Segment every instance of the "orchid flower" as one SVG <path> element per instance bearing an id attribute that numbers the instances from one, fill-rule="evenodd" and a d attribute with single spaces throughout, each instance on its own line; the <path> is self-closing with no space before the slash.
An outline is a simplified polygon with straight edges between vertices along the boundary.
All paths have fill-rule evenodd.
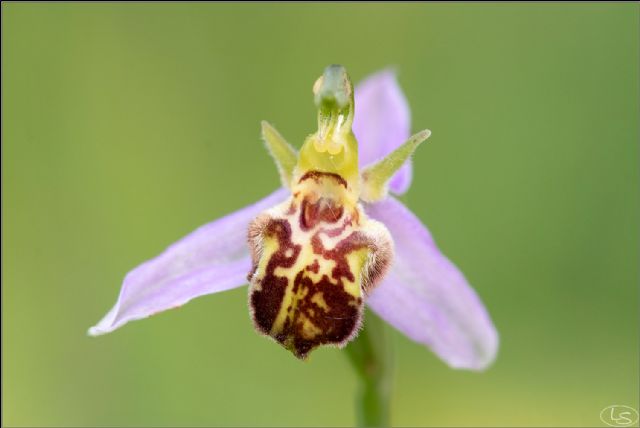
<path id="1" fill-rule="evenodd" d="M 320 345 L 345 346 L 361 329 L 365 304 L 391 325 L 415 341 L 428 347 L 451 367 L 474 370 L 485 369 L 495 358 L 499 339 L 487 311 L 461 272 L 440 252 L 425 225 L 395 197 L 409 190 L 412 174 L 410 158 L 417 146 L 431 135 L 427 129 L 410 137 L 410 111 L 392 71 L 383 71 L 369 77 L 354 90 L 343 66 L 329 66 L 312 87 L 318 112 L 318 131 L 308 136 L 298 152 L 269 124 L 262 122 L 262 136 L 276 164 L 283 187 L 258 202 L 201 227 L 167 248 L 163 253 L 137 267 L 126 275 L 116 304 L 99 323 L 89 330 L 90 335 L 108 334 L 128 322 L 179 306 L 198 296 L 225 291 L 249 283 L 249 309 L 257 331 L 275 340 L 300 359 Z"/>

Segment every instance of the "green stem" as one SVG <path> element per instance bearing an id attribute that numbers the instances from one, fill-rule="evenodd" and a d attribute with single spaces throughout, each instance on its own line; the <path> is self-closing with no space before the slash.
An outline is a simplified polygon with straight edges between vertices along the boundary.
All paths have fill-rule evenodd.
<path id="1" fill-rule="evenodd" d="M 390 427 L 390 402 L 392 382 L 392 367 L 391 348 L 388 344 L 386 326 L 374 313 L 367 312 L 365 326 L 354 341 L 349 344 L 345 350 L 358 376 L 360 383 L 356 404 L 358 427 Z"/>

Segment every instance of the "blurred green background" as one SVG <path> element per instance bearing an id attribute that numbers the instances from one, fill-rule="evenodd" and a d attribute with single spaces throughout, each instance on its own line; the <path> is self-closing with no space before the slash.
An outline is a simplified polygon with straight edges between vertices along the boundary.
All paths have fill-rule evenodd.
<path id="1" fill-rule="evenodd" d="M 114 304 L 124 274 L 196 227 L 262 197 L 278 186 L 277 174 L 259 139 L 259 120 L 268 119 L 296 146 L 316 127 L 310 86 L 328 63 L 344 63 L 355 82 L 383 67 L 395 66 L 412 108 L 413 130 L 432 128 L 434 136 L 416 155 L 413 187 L 404 200 L 429 226 L 443 251 L 461 267 L 486 303 L 501 334 L 501 351 L 493 368 L 481 374 L 450 370 L 427 350 L 393 331 L 396 365 L 393 424 L 407 426 L 600 426 L 599 411 L 612 404 L 638 405 L 638 287 L 639 273 L 638 114 L 638 4 L 394 4 L 2 4 L 2 239 L 3 425 L 112 426 L 124 425 L 343 426 L 355 423 L 353 404 L 356 379 L 346 359 L 335 348 L 316 351 L 308 363 L 300 363 L 281 348 L 254 333 L 247 313 L 245 288 L 207 297 L 96 339 L 85 333 Z"/>

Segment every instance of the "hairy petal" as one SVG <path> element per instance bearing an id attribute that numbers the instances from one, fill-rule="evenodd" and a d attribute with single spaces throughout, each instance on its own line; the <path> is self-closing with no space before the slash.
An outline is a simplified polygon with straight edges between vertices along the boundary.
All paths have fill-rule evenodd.
<path id="1" fill-rule="evenodd" d="M 268 150 L 275 162 L 279 173 L 282 185 L 287 188 L 291 188 L 291 181 L 293 173 L 297 160 L 297 152 L 279 133 L 275 128 L 266 121 L 262 121 L 261 125 L 262 129 L 262 136 Z"/>
<path id="2" fill-rule="evenodd" d="M 389 181 L 393 176 L 409 159 L 419 145 L 430 136 L 431 131 L 424 130 L 414 135 L 410 139 L 381 160 L 369 166 L 363 170 L 361 174 L 362 182 L 362 188 L 360 198 L 366 202 L 376 202 L 386 197 L 388 193 Z"/>
<path id="3" fill-rule="evenodd" d="M 367 302 L 376 313 L 410 338 L 429 347 L 451 367 L 474 370 L 484 370 L 495 358 L 498 347 L 498 335 L 488 313 L 477 295 L 457 268 L 440 252 L 427 229 L 410 210 L 394 198 L 390 197 L 381 202 L 366 206 L 368 214 L 386 225 L 394 239 L 396 248 L 395 261 L 385 279 L 370 295 Z"/>
<path id="4" fill-rule="evenodd" d="M 359 166 L 364 167 L 381 159 L 403 144 L 410 137 L 410 110 L 406 99 L 398 83 L 394 72 L 390 70 L 384 70 L 368 77 L 355 88 L 355 114 L 353 126 L 353 131 L 359 143 Z M 389 184 L 390 190 L 397 194 L 405 193 L 411 184 L 412 169 L 409 161 L 395 173 Z"/>
<path id="5" fill-rule="evenodd" d="M 258 202 L 201 227 L 167 248 L 162 254 L 140 265 L 126 275 L 116 304 L 97 325 L 89 329 L 89 334 L 93 336 L 108 333 L 133 320 L 144 318 L 159 312 L 179 306 L 198 296 L 220 292 L 246 284 L 246 278 L 251 266 L 247 238 L 248 225 L 259 213 L 285 200 L 288 196 L 288 191 L 280 189 Z"/>

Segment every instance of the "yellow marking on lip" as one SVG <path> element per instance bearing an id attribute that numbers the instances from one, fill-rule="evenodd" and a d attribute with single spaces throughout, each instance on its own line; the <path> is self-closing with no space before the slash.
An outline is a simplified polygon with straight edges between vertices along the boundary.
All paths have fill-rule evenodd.
<path id="1" fill-rule="evenodd" d="M 313 338 L 322 333 L 322 330 L 314 325 L 306 316 L 301 316 L 302 320 L 302 334 L 304 338 L 309 340 Z"/>
<path id="2" fill-rule="evenodd" d="M 299 271 L 297 270 L 293 270 L 297 264 L 293 268 L 287 269 L 281 269 L 284 270 L 289 271 L 286 275 L 287 281 L 287 285 L 280 309 L 275 319 L 271 329 L 272 337 L 283 330 L 285 322 L 288 318 L 290 322 L 292 322 L 297 309 L 297 302 L 305 297 L 309 290 L 303 287 L 299 287 L 295 294 L 293 291 L 295 279 Z"/>
<path id="3" fill-rule="evenodd" d="M 362 296 L 361 287 L 362 271 L 371 251 L 367 248 L 363 248 L 351 252 L 346 255 L 347 264 L 354 277 L 354 282 L 350 281 L 346 278 L 343 278 L 343 283 L 344 291 L 357 298 Z"/>
<path id="4" fill-rule="evenodd" d="M 316 292 L 311 298 L 311 302 L 314 303 L 322 309 L 328 312 L 329 308 L 329 307 L 324 299 L 323 293 L 321 292 Z"/>
<path id="5" fill-rule="evenodd" d="M 279 266 L 273 271 L 276 276 L 287 278 L 287 285 L 280 310 L 276 317 L 271 330 L 272 334 L 276 334 L 282 330 L 287 319 L 293 320 L 293 316 L 296 311 L 298 301 L 304 297 L 304 290 L 301 286 L 294 295 L 293 291 L 295 279 L 300 271 L 304 271 L 307 265 L 313 262 L 313 256 L 310 244 L 301 243 L 302 247 L 297 259 L 291 268 L 287 268 Z M 312 272 L 305 272 L 303 275 L 308 274 Z M 291 310 L 288 309 L 291 305 Z"/>

